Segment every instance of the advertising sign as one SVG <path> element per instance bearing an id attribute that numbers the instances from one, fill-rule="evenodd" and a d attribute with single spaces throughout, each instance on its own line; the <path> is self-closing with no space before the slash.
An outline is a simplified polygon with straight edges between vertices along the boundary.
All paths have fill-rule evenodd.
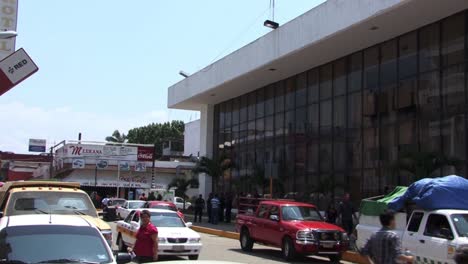
<path id="1" fill-rule="evenodd" d="M 29 151 L 32 152 L 46 152 L 46 140 L 44 139 L 29 139 Z"/>
<path id="2" fill-rule="evenodd" d="M 130 163 L 127 161 L 119 161 L 119 169 L 122 171 L 129 171 L 130 169 Z"/>
<path id="3" fill-rule="evenodd" d="M 96 165 L 97 168 L 100 169 L 105 169 L 107 168 L 109 164 L 107 160 L 97 160 Z"/>
<path id="4" fill-rule="evenodd" d="M 153 156 L 154 148 L 152 147 L 145 147 L 139 146 L 138 149 L 138 153 L 137 160 L 140 161 L 153 161 Z"/>
<path id="5" fill-rule="evenodd" d="M 135 165 L 135 171 L 138 172 L 145 172 L 146 170 L 146 166 L 145 162 L 137 162 Z"/>
<path id="6" fill-rule="evenodd" d="M 104 158 L 107 160 L 121 160 L 136 161 L 137 157 L 137 147 L 119 146 L 98 145 L 86 144 L 67 144 L 63 152 L 64 156 L 73 158 L 76 157 L 91 157 Z"/>
<path id="7" fill-rule="evenodd" d="M 2 30 L 15 31 L 17 30 L 17 24 L 18 4 L 18 0 L 9 0 L 7 1 L 0 1 L 0 27 Z M 16 37 L 6 39 L 0 39 L 0 61 L 6 57 L 15 51 L 15 43 Z"/>
<path id="8" fill-rule="evenodd" d="M 75 169 L 80 169 L 85 168 L 85 160 L 83 159 L 73 159 L 72 164 L 72 168 Z"/>
<path id="9" fill-rule="evenodd" d="M 37 65 L 36 65 L 25 51 L 23 48 L 18 50 L 0 62 L 0 96 L 27 78 L 39 70 L 38 69 Z"/>

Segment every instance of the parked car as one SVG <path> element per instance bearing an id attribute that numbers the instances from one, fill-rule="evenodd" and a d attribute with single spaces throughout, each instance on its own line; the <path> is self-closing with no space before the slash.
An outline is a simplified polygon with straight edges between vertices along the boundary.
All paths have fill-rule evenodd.
<path id="1" fill-rule="evenodd" d="M 123 205 L 119 206 L 118 205 L 116 211 L 117 213 L 117 217 L 120 219 L 125 219 L 131 211 L 135 209 L 142 208 L 145 204 L 146 203 L 145 201 L 137 200 L 127 200 Z"/>
<path id="2" fill-rule="evenodd" d="M 162 209 L 170 210 L 176 212 L 181 218 L 185 220 L 185 217 L 181 210 L 178 209 L 175 204 L 171 202 L 159 201 L 148 201 L 144 206 L 145 208 Z"/>
<path id="3" fill-rule="evenodd" d="M 58 214 L 79 215 L 91 222 L 99 229 L 110 245 L 112 244 L 112 233 L 111 228 L 108 223 L 99 218 L 97 211 L 87 193 L 79 189 L 80 183 L 44 181 L 25 181 L 23 182 L 6 182 L 0 189 L 0 209 L 2 212 L 0 216 L 10 216 L 30 214 L 42 214 L 47 213 Z"/>
<path id="4" fill-rule="evenodd" d="M 255 243 L 263 244 L 275 247 L 281 248 L 283 257 L 289 261 L 294 259 L 298 254 L 305 255 L 319 255 L 329 257 L 332 262 L 339 262 L 342 256 L 342 253 L 348 249 L 349 243 L 349 238 L 342 228 L 332 224 L 326 223 L 314 205 L 290 201 L 280 200 L 265 200 L 260 202 L 255 213 L 242 213 L 237 215 L 236 222 L 236 229 L 240 234 L 240 244 L 243 251 L 251 251 Z"/>
<path id="5" fill-rule="evenodd" d="M 132 210 L 125 220 L 119 221 L 117 223 L 117 244 L 120 252 L 126 252 L 128 246 L 133 247 L 136 240 L 136 234 L 140 226 L 140 212 L 143 210 L 149 210 L 151 214 L 151 221 L 158 229 L 158 255 L 187 256 L 191 260 L 197 260 L 201 250 L 202 246 L 200 235 L 196 232 L 190 229 L 192 223 L 186 223 L 180 218 L 176 212 L 162 209 L 135 209 L 137 210 Z"/>
<path id="6" fill-rule="evenodd" d="M 174 201 L 173 202 L 179 210 L 189 209 L 192 206 L 190 202 L 185 201 L 185 209 L 184 206 L 184 199 L 180 197 L 174 197 Z"/>
<path id="7" fill-rule="evenodd" d="M 6 250 L 0 250 L 0 260 L 15 263 L 125 263 L 131 261 L 131 255 L 120 253 L 114 258 L 111 249 L 100 232 L 91 222 L 84 218 L 79 216 L 65 215 L 59 215 L 44 213 L 32 215 L 27 215 L 5 216 L 0 221 L 0 249 L 8 249 Z"/>

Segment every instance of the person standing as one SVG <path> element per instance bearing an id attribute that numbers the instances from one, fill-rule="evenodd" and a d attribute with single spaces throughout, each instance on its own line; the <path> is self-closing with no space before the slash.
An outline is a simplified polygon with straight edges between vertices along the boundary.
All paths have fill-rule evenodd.
<path id="1" fill-rule="evenodd" d="M 334 224 L 336 223 L 336 221 L 338 213 L 333 203 L 330 203 L 330 204 L 327 209 L 326 214 L 326 222 Z"/>
<path id="2" fill-rule="evenodd" d="M 211 223 L 212 223 L 212 218 L 211 201 L 213 198 L 213 193 L 210 193 L 207 201 L 207 206 L 208 222 Z"/>
<path id="3" fill-rule="evenodd" d="M 136 241 L 133 248 L 128 248 L 129 253 L 133 251 L 136 256 L 136 261 L 139 263 L 153 262 L 158 260 L 158 231 L 156 227 L 150 222 L 151 214 L 148 210 L 143 210 L 140 214 L 140 220 L 141 224 L 139 229 L 136 235 Z"/>
<path id="4" fill-rule="evenodd" d="M 415 257 L 404 255 L 401 246 L 399 236 L 392 230 L 396 228 L 395 216 L 393 212 L 387 210 L 379 216 L 382 227 L 381 229 L 372 235 L 365 245 L 361 252 L 361 254 L 365 256 L 374 263 L 383 264 L 394 264 L 402 262 L 407 263 L 413 263 Z"/>
<path id="5" fill-rule="evenodd" d="M 139 198 L 139 200 L 146 201 L 147 201 L 147 198 L 145 193 L 142 193 Z"/>
<path id="6" fill-rule="evenodd" d="M 341 219 L 341 222 L 343 227 L 349 236 L 350 235 L 351 235 L 353 231 L 354 226 L 353 222 L 353 218 L 357 220 L 355 207 L 353 205 L 350 200 L 350 195 L 351 194 L 347 193 L 344 196 L 343 201 L 340 203 L 338 212 Z"/>
<path id="7" fill-rule="evenodd" d="M 217 225 L 218 223 L 219 213 L 220 201 L 217 194 L 215 194 L 213 198 L 211 200 L 211 213 L 212 215 L 211 220 L 212 222 L 210 223 Z"/>
<path id="8" fill-rule="evenodd" d="M 197 199 L 196 198 L 195 205 L 195 217 L 194 222 L 197 222 L 197 215 L 199 219 L 200 224 L 202 221 L 203 210 L 205 206 L 205 201 L 202 196 L 201 193 Z"/>
<path id="9" fill-rule="evenodd" d="M 230 223 L 231 221 L 231 216 L 232 206 L 233 202 L 232 193 L 228 193 L 226 197 L 225 204 L 225 221 L 226 223 Z"/>
<path id="10" fill-rule="evenodd" d="M 219 210 L 219 216 L 218 220 L 221 222 L 224 222 L 224 217 L 225 201 L 225 196 L 223 192 L 219 198 L 220 203 Z"/>

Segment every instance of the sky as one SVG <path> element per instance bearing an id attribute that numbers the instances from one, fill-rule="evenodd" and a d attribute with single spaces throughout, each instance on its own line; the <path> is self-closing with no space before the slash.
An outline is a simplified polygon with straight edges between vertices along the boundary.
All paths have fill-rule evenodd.
<path id="1" fill-rule="evenodd" d="M 270 29 L 263 26 L 263 20 L 272 18 L 269 0 L 178 0 L 142 0 L 134 1 L 112 0 L 19 0 L 16 49 L 24 48 L 39 67 L 38 72 L 0 97 L 0 150 L 27 154 L 29 138 L 47 139 L 48 147 L 63 140 L 76 140 L 80 131 L 83 140 L 102 141 L 116 129 L 125 133 L 132 128 L 149 124 L 176 120 L 191 121 L 199 118 L 199 112 L 167 109 L 167 88 L 184 78 L 177 73 L 182 70 L 191 74 L 268 33 Z M 276 0 L 274 17 L 281 25 L 297 17 L 326 0 Z"/>

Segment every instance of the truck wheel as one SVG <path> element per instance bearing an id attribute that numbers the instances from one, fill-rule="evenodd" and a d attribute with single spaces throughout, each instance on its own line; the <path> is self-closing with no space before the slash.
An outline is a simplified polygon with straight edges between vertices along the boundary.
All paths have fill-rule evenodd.
<path id="1" fill-rule="evenodd" d="M 254 241 L 253 243 L 253 241 L 250 236 L 249 231 L 245 228 L 244 228 L 241 233 L 240 238 L 241 249 L 244 251 L 248 252 L 252 251 Z"/>
<path id="2" fill-rule="evenodd" d="M 295 259 L 296 257 L 296 253 L 294 245 L 292 240 L 288 237 L 287 237 L 283 239 L 282 250 L 283 258 L 287 261 L 291 261 Z"/>
<path id="3" fill-rule="evenodd" d="M 339 255 L 330 255 L 329 258 L 331 263 L 340 263 L 342 257 L 341 254 L 337 254 Z"/>
<path id="4" fill-rule="evenodd" d="M 119 234 L 117 240 L 119 252 L 127 252 L 127 247 L 123 241 L 121 234 Z"/>
<path id="5" fill-rule="evenodd" d="M 199 256 L 200 255 L 190 255 L 188 256 L 189 260 L 198 260 Z"/>

